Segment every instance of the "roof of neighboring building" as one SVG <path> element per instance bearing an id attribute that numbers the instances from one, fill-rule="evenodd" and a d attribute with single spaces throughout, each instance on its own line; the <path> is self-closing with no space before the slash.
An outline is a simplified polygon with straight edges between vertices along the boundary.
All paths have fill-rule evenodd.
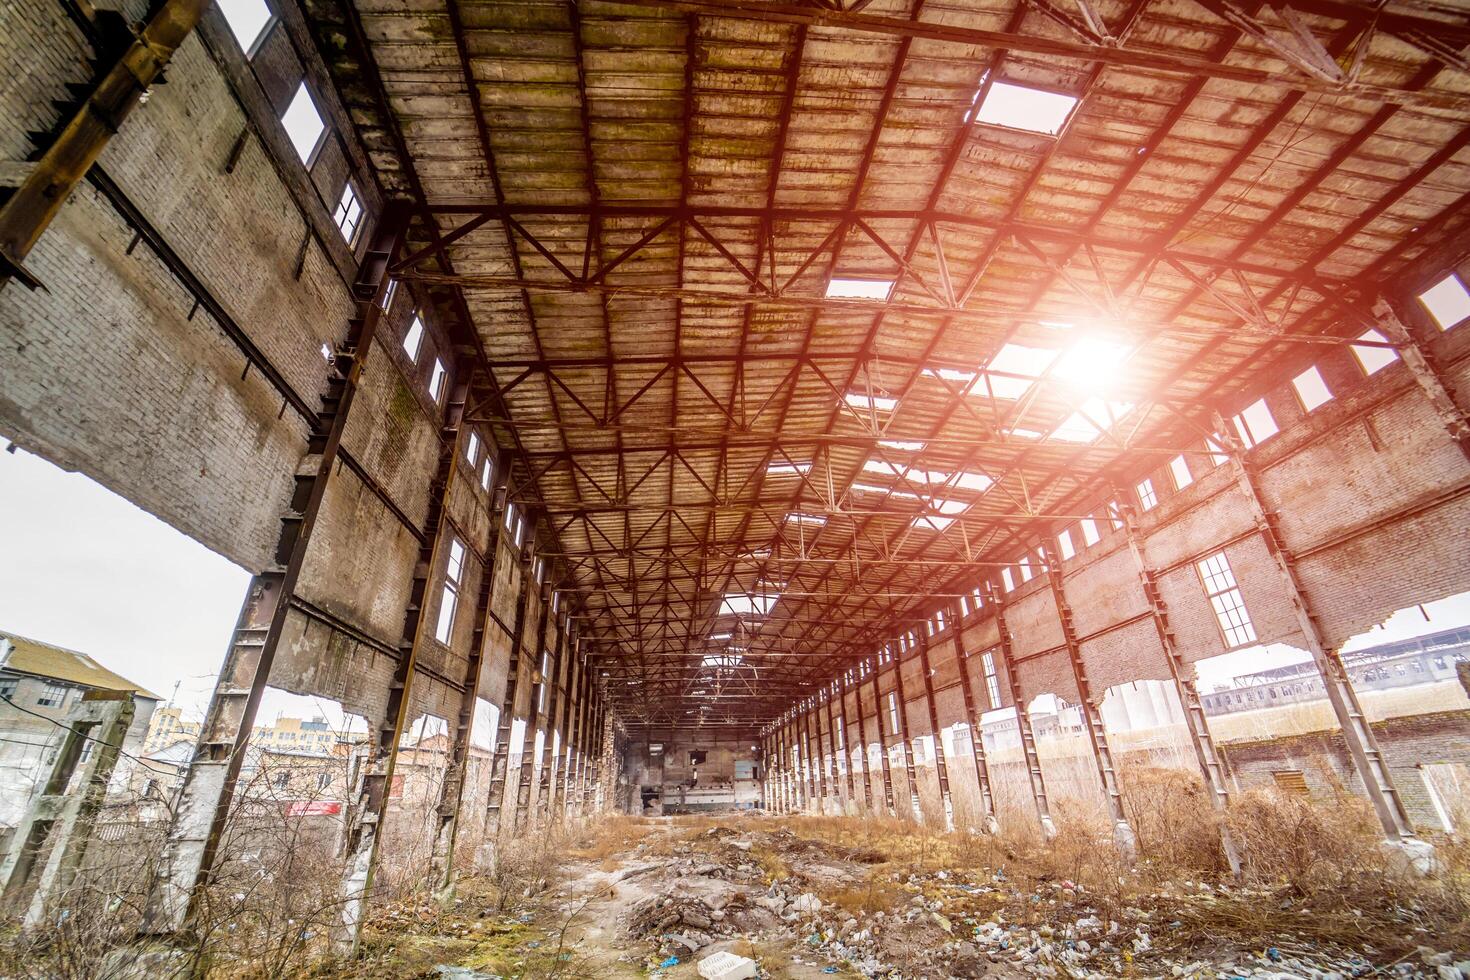
<path id="1" fill-rule="evenodd" d="M 190 740 L 179 740 L 145 756 L 145 759 L 173 766 L 185 766 L 191 761 L 194 749 L 194 742 Z"/>
<path id="2" fill-rule="evenodd" d="M 2 667 L 16 672 L 54 679 L 83 686 L 111 690 L 132 691 L 139 696 L 161 702 L 160 696 L 108 669 L 86 654 L 0 630 L 0 638 L 10 640 L 11 650 Z"/>

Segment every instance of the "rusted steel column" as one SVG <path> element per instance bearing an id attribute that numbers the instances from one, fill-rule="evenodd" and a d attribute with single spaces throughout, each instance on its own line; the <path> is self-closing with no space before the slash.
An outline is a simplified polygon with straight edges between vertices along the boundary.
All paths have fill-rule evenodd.
<path id="1" fill-rule="evenodd" d="M 542 670 L 543 656 L 548 653 L 547 630 L 551 623 L 548 589 L 535 581 L 536 559 L 530 565 L 531 584 L 536 591 L 540 609 L 535 649 L 530 660 L 532 685 L 523 740 L 520 766 L 516 784 L 515 807 L 511 826 L 513 830 L 518 830 L 529 815 L 533 786 L 532 782 L 537 753 L 535 747 L 536 726 L 541 720 L 542 712 L 535 678 L 540 677 L 542 686 L 550 682 Z M 543 735 L 543 748 L 549 735 L 549 731 Z"/>
<path id="2" fill-rule="evenodd" d="M 497 724 L 497 736 L 487 797 L 487 821 L 493 817 L 495 830 L 492 838 L 498 840 L 503 828 L 502 816 L 509 775 L 510 736 L 514 725 L 514 711 L 519 686 L 520 662 L 527 611 L 535 583 L 531 577 L 528 556 L 522 555 L 519 559 L 521 567 L 521 584 L 513 626 L 505 692 Z M 524 747 L 525 734 L 523 730 L 521 742 Z"/>
<path id="3" fill-rule="evenodd" d="M 1381 296 L 1374 304 L 1373 316 L 1389 340 L 1398 345 L 1398 353 L 1411 375 L 1429 400 L 1432 408 L 1449 435 L 1470 461 L 1470 416 L 1456 401 L 1442 374 L 1407 328 L 1389 301 Z"/>
<path id="4" fill-rule="evenodd" d="M 912 741 L 907 715 L 906 696 L 903 679 L 903 651 L 901 643 L 894 659 L 895 689 L 899 731 L 898 747 L 904 763 L 913 817 L 916 823 L 923 824 L 924 820 L 916 771 L 915 754 L 912 750 Z"/>
<path id="5" fill-rule="evenodd" d="M 847 794 L 850 806 L 855 810 L 857 805 L 857 796 L 855 790 L 855 769 L 851 757 L 851 728 L 847 714 L 847 691 L 846 682 L 847 670 L 839 672 L 837 681 L 840 724 L 841 724 L 843 760 Z"/>
<path id="6" fill-rule="evenodd" d="M 560 689 L 556 679 L 561 675 L 564 652 L 565 632 L 557 615 L 548 603 L 547 612 L 550 629 L 554 637 L 549 665 L 550 674 L 542 681 L 547 687 L 547 704 L 544 733 L 540 755 L 538 785 L 535 797 L 535 808 L 530 814 L 532 826 L 538 824 L 540 816 L 544 815 L 556 820 L 556 815 L 552 810 L 552 791 L 551 768 L 554 757 L 553 744 L 558 736 L 557 720 L 561 704 Z M 551 595 L 555 595 L 554 586 Z"/>
<path id="7" fill-rule="evenodd" d="M 897 815 L 890 760 L 887 743 L 884 734 L 882 699 L 879 684 L 878 660 L 876 656 L 870 660 L 875 706 L 878 738 L 880 750 L 880 762 L 886 809 L 890 816 Z"/>
<path id="8" fill-rule="evenodd" d="M 874 812 L 872 780 L 869 753 L 869 744 L 867 740 L 862 702 L 862 688 L 860 670 L 853 691 L 857 718 L 859 763 L 862 775 L 864 792 L 863 796 L 866 808 L 869 813 Z M 843 686 L 845 691 L 845 674 L 843 674 Z"/>
<path id="9" fill-rule="evenodd" d="M 1283 591 L 1290 602 L 1309 651 L 1323 679 L 1326 693 L 1341 727 L 1345 743 L 1390 844 L 1400 849 L 1420 870 L 1428 870 L 1433 862 L 1433 846 L 1415 835 L 1412 824 L 1372 730 L 1365 717 L 1338 651 L 1324 644 L 1318 622 L 1297 575 L 1296 562 L 1281 539 L 1276 516 L 1266 508 L 1255 473 L 1247 462 L 1239 440 L 1227 429 L 1223 419 L 1215 415 L 1215 426 L 1236 478 L 1237 485 L 1249 505 L 1257 529 L 1277 569 Z"/>
<path id="10" fill-rule="evenodd" d="M 12 275 L 32 289 L 43 284 L 23 266 L 32 248 L 131 112 L 143 101 L 143 96 L 160 75 L 176 50 L 196 28 L 208 0 L 166 0 L 139 34 L 102 73 L 86 97 L 20 185 L 0 207 L 0 290 Z M 95 40 L 99 61 L 113 53 L 106 42 L 115 35 L 102 33 Z M 163 929 L 150 931 L 172 931 L 156 914 L 153 921 Z"/>
<path id="11" fill-rule="evenodd" d="M 401 246 L 408 219 L 405 209 L 390 205 L 380 221 L 353 288 L 356 310 L 342 345 L 334 352 L 320 413 L 308 438 L 307 451 L 297 468 L 293 495 L 283 514 L 273 564 L 252 577 L 170 824 L 164 854 L 155 871 L 138 935 L 163 936 L 179 933 L 192 923 L 202 890 L 213 870 L 246 747 L 269 675 L 328 480 L 337 467 L 338 452 L 366 357 L 382 313 L 379 301 L 388 281 L 387 270 Z"/>
<path id="12" fill-rule="evenodd" d="M 1005 618 L 1006 602 L 1003 591 L 992 582 L 986 582 L 987 595 L 995 611 L 999 640 L 998 652 L 1007 678 L 1009 691 L 1017 717 L 1018 729 L 1028 772 L 1028 776 L 1040 826 L 1044 837 L 1048 840 L 1055 838 L 1057 833 L 1049 808 L 1049 801 L 1027 707 L 1015 668 L 1012 653 L 1012 642 Z"/>
<path id="13" fill-rule="evenodd" d="M 586 673 L 585 666 L 580 655 L 581 647 L 579 636 L 570 633 L 567 640 L 570 651 L 568 666 L 568 699 L 566 703 L 566 721 L 567 731 L 563 738 L 563 754 L 558 773 L 558 786 L 555 803 L 567 813 L 580 813 L 579 808 L 572 795 L 573 774 L 578 758 L 577 745 L 582 724 L 581 713 L 583 703 L 582 687 Z"/>
<path id="14" fill-rule="evenodd" d="M 836 711 L 834 706 L 836 699 L 835 682 L 826 688 L 827 700 L 828 744 L 831 773 L 832 795 L 837 799 L 839 811 L 845 813 L 851 794 L 850 781 L 848 787 L 848 797 L 845 801 L 842 794 L 842 776 L 844 768 L 839 752 L 839 731 Z M 845 745 L 845 734 L 841 740 Z"/>
<path id="15" fill-rule="evenodd" d="M 331 941 L 338 955 L 349 957 L 356 954 L 363 915 L 371 894 L 382 831 L 386 818 L 401 737 L 412 723 L 412 689 L 417 658 L 431 631 L 424 613 L 434 581 L 441 581 L 448 554 L 458 534 L 447 511 L 466 429 L 462 422 L 474 368 L 463 362 L 458 365 L 457 378 L 449 396 L 440 435 L 439 458 L 432 482 L 424 529 L 424 541 L 416 562 L 403 621 L 398 659 L 381 716 L 368 719 L 372 737 L 352 790 L 345 846 L 346 863 L 340 887 L 340 908 Z"/>
<path id="16" fill-rule="evenodd" d="M 981 713 L 978 709 L 968 668 L 969 652 L 965 649 L 963 635 L 963 608 L 957 604 L 951 608 L 954 621 L 956 659 L 964 701 L 971 745 L 971 753 L 981 805 L 981 831 L 991 834 L 997 833 L 999 829 L 987 759 L 985 754 L 981 724 Z"/>
<path id="17" fill-rule="evenodd" d="M 828 784 L 825 761 L 822 757 L 820 715 L 818 711 L 820 700 L 816 694 L 809 699 L 807 710 L 804 714 L 808 732 L 809 769 L 816 797 L 818 814 L 825 813 L 828 794 Z"/>
<path id="18" fill-rule="evenodd" d="M 936 773 L 941 795 L 944 822 L 946 831 L 954 831 L 954 811 L 945 755 L 935 700 L 932 673 L 928 654 L 929 638 L 925 632 L 921 631 L 919 650 L 922 675 L 935 755 Z M 957 633 L 959 628 L 956 622 L 950 627 Z"/>
<path id="19" fill-rule="evenodd" d="M 452 898 L 455 879 L 453 870 L 454 854 L 468 769 L 473 722 L 478 696 L 486 629 L 488 624 L 495 565 L 499 555 L 504 495 L 498 486 L 491 489 L 490 513 L 491 527 L 473 614 L 474 629 L 463 678 L 463 687 L 455 730 L 436 812 L 437 824 L 431 858 L 431 875 L 437 882 L 437 891 L 442 899 Z M 492 452 L 488 443 L 484 451 Z"/>
<path id="20" fill-rule="evenodd" d="M 1137 839 L 1124 810 L 1116 770 L 1099 707 L 1100 699 L 1094 696 L 1076 630 L 1072 611 L 1066 596 L 1060 560 L 1049 541 L 1042 546 L 1047 567 L 1046 573 L 1057 610 L 1067 652 L 1080 698 L 1079 706 L 1102 786 L 1109 815 L 1113 822 L 1115 843 L 1122 858 L 1130 863 L 1137 859 Z"/>
<path id="21" fill-rule="evenodd" d="M 1184 713 L 1186 727 L 1213 807 L 1221 817 L 1219 826 L 1223 851 L 1233 873 L 1240 873 L 1240 859 L 1227 823 L 1223 818 L 1229 802 L 1223 761 L 1210 732 L 1207 718 L 1189 667 L 1180 655 L 1168 617 L 1168 610 L 1158 587 L 1156 573 L 1147 563 L 1143 550 L 1144 544 L 1137 530 L 1136 514 L 1132 505 L 1125 502 L 1120 506 L 1128 547 L 1150 608 L 1150 613 Z M 1126 501 L 1126 497 L 1120 494 L 1118 500 Z"/>

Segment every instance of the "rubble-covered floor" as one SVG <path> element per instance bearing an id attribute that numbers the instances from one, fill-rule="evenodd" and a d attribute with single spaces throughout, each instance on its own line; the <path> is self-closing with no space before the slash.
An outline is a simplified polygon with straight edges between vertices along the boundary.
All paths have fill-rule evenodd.
<path id="1" fill-rule="evenodd" d="M 1454 894 L 1411 883 L 1380 867 L 1345 876 L 1338 887 L 1238 881 L 1224 875 L 1184 879 L 1146 861 L 1130 869 L 1118 863 L 1105 839 L 1073 834 L 1050 844 L 928 832 L 894 820 L 733 816 L 714 818 L 615 818 L 573 841 L 536 840 L 491 878 L 468 880 L 448 910 L 433 904 L 386 906 L 370 922 L 359 976 L 450 977 L 697 977 L 696 962 L 721 949 L 756 958 L 765 977 L 1009 977 L 1170 976 L 1334 980 L 1371 975 L 1425 976 L 1443 980 L 1470 980 L 1470 924 L 1456 910 Z"/>

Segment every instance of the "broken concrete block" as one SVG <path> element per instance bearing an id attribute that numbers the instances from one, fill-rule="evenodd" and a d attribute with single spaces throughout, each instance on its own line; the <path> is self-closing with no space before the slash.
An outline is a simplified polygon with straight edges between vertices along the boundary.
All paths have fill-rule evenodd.
<path id="1" fill-rule="evenodd" d="M 736 955 L 725 950 L 710 955 L 699 962 L 697 968 L 700 976 L 708 980 L 746 980 L 757 976 L 758 970 L 756 962 L 752 959 Z"/>

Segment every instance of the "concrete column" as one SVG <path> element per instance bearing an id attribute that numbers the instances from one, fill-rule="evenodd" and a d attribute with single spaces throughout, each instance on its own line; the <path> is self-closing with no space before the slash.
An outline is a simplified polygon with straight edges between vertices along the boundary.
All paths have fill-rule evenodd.
<path id="1" fill-rule="evenodd" d="M 53 900 L 68 893 L 86 856 L 96 820 L 123 743 L 136 711 L 131 692 L 87 690 L 67 713 L 65 732 L 41 791 L 31 799 L 10 840 L 9 848 L 0 865 L 0 899 L 6 906 L 16 901 L 33 875 L 36 858 L 45 850 L 48 839 L 55 838 L 21 924 L 31 930 L 46 921 Z M 88 740 L 96 746 L 79 777 L 77 791 L 67 792 Z"/>

